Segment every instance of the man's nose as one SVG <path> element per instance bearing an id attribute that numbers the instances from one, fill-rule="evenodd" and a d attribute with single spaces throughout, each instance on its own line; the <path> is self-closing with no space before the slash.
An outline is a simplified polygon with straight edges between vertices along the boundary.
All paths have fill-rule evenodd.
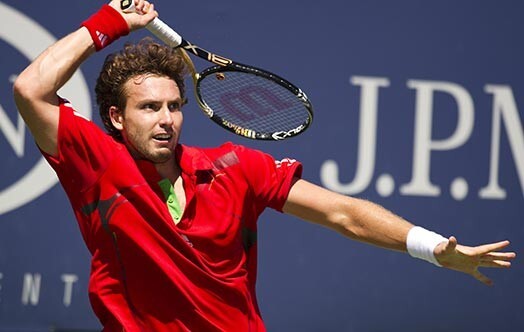
<path id="1" fill-rule="evenodd" d="M 166 105 L 159 111 L 160 123 L 163 125 L 171 125 L 173 122 L 173 114 Z"/>

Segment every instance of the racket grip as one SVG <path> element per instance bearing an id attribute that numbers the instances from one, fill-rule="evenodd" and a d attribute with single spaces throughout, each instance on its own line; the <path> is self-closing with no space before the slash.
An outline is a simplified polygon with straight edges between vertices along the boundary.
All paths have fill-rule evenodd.
<path id="1" fill-rule="evenodd" d="M 167 45 L 173 48 L 178 47 L 182 42 L 182 37 L 164 22 L 157 18 L 153 19 L 146 27 L 150 32 Z"/>
<path id="2" fill-rule="evenodd" d="M 148 24 L 145 28 L 148 30 L 159 39 L 167 45 L 174 48 L 179 46 L 182 42 L 182 37 L 177 33 L 170 27 L 165 23 L 158 18 L 156 18 Z M 135 12 L 135 7 L 134 0 L 121 0 L 121 6 L 122 10 L 126 13 Z"/>

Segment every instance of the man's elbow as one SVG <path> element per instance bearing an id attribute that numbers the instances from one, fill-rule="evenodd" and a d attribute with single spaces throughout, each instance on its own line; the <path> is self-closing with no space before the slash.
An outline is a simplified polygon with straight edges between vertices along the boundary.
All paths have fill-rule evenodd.
<path id="1" fill-rule="evenodd" d="M 329 222 L 330 227 L 340 233 L 350 238 L 356 239 L 360 236 L 363 230 L 357 219 L 353 213 L 351 204 L 345 201 L 340 206 L 340 208 L 335 210 L 331 212 L 327 218 Z"/>
<path id="2" fill-rule="evenodd" d="M 36 95 L 35 90 L 34 83 L 25 73 L 21 73 L 14 82 L 13 87 L 13 93 L 16 105 L 19 111 L 23 111 L 30 103 L 32 99 Z"/>
<path id="3" fill-rule="evenodd" d="M 16 105 L 19 112 L 25 119 L 27 115 L 29 115 L 37 108 L 44 103 L 50 103 L 54 94 L 50 93 L 47 89 L 40 84 L 40 79 L 26 70 L 18 76 L 13 85 L 13 94 Z"/>

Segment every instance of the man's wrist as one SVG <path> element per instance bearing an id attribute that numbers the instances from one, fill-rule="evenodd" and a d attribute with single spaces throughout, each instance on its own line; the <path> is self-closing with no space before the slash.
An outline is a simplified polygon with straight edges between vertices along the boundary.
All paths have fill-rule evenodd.
<path id="1" fill-rule="evenodd" d="M 448 241 L 448 239 L 437 233 L 430 231 L 418 226 L 415 226 L 408 232 L 406 244 L 408 253 L 413 257 L 425 260 L 436 265 L 440 267 L 441 266 L 437 260 L 434 254 L 435 249 L 440 243 Z"/>
<path id="2" fill-rule="evenodd" d="M 101 7 L 101 9 L 81 24 L 88 29 L 97 51 L 102 49 L 110 44 L 114 41 L 122 36 L 129 34 L 130 29 L 126 21 L 118 11 L 109 5 L 106 4 Z"/>

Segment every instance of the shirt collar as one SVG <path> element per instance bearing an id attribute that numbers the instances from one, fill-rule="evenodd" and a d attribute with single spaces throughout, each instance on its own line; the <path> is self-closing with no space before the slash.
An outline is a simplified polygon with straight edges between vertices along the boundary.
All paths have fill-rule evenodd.
<path id="1" fill-rule="evenodd" d="M 199 171 L 208 171 L 214 169 L 213 164 L 206 154 L 203 153 L 200 149 L 178 144 L 175 150 L 175 154 L 178 163 L 182 171 L 188 174 L 194 175 Z"/>
<path id="2" fill-rule="evenodd" d="M 190 175 L 194 175 L 200 171 L 209 171 L 214 169 L 213 164 L 206 154 L 205 154 L 199 149 L 179 144 L 175 149 L 175 158 L 183 173 Z M 160 181 L 161 179 L 153 163 L 147 160 L 135 159 L 135 162 L 142 173 L 146 178 L 155 182 Z"/>

